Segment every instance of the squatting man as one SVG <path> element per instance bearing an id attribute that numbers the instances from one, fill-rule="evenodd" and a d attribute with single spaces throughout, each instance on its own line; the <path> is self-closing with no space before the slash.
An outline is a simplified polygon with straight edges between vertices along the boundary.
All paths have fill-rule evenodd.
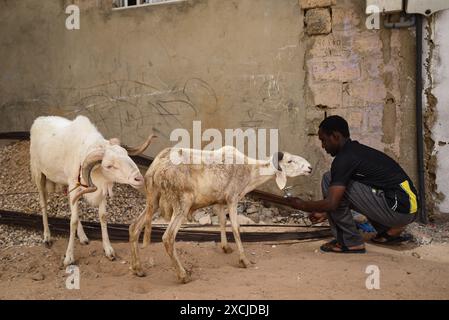
<path id="1" fill-rule="evenodd" d="M 330 171 L 324 174 L 322 180 L 322 186 L 323 200 L 315 201 L 305 201 L 299 198 L 290 198 L 293 208 L 312 213 L 308 216 L 314 224 L 328 219 L 334 239 L 320 247 L 322 252 L 348 253 L 366 253 L 363 236 L 359 233 L 351 212 L 351 208 L 365 215 L 376 230 L 378 234 L 370 240 L 376 243 L 389 244 L 398 243 L 408 240 L 407 236 L 401 235 L 407 225 L 414 221 L 418 211 L 419 203 L 416 190 L 411 180 L 398 163 L 385 154 L 351 139 L 347 121 L 339 116 L 331 116 L 320 122 L 318 134 L 324 150 L 334 158 Z"/>

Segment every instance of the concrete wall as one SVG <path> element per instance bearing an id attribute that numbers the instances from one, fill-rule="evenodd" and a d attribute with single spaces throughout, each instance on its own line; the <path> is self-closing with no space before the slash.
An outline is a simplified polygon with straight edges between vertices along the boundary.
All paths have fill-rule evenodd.
<path id="1" fill-rule="evenodd" d="M 425 107 L 426 133 L 427 171 L 427 192 L 430 203 L 436 203 L 436 210 L 443 213 L 449 213 L 449 133 L 448 129 L 449 121 L 449 35 L 449 10 L 438 12 L 433 16 L 427 20 L 424 26 L 425 44 L 424 58 L 426 59 L 426 64 L 424 69 L 425 83 Z"/>
<path id="2" fill-rule="evenodd" d="M 416 175 L 414 100 L 414 29 L 368 31 L 365 27 L 364 1 L 354 0 L 323 1 L 273 0 L 190 0 L 185 2 L 115 11 L 111 11 L 111 1 L 0 0 L 0 71 L 0 131 L 28 130 L 35 116 L 46 114 L 62 115 L 71 118 L 82 113 L 92 118 L 106 137 L 118 136 L 127 144 L 137 143 L 152 129 L 161 137 L 147 154 L 153 155 L 168 145 L 170 132 L 176 128 L 192 129 L 192 120 L 202 120 L 202 128 L 278 128 L 280 133 L 280 149 L 305 156 L 317 169 L 310 179 L 302 177 L 290 182 L 301 184 L 294 191 L 306 197 L 319 197 L 319 178 L 332 161 L 321 149 L 316 133 L 318 124 L 326 114 L 341 114 L 349 120 L 353 137 L 388 153 L 401 162 L 413 179 Z M 70 2 L 81 6 L 81 30 L 70 31 L 65 28 L 65 8 Z M 320 6 L 326 19 L 313 22 L 316 5 Z M 273 183 L 267 189 L 276 190 Z"/>

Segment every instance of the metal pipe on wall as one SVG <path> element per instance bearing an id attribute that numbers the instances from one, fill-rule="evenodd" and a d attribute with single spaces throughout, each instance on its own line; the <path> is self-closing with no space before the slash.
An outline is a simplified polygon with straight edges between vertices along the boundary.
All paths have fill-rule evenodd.
<path id="1" fill-rule="evenodd" d="M 423 50 L 422 52 L 423 42 L 423 34 L 422 30 L 423 24 L 423 19 L 422 15 L 418 14 L 416 16 L 416 88 L 416 125 L 417 147 L 417 156 L 418 172 L 419 188 L 420 206 L 418 218 L 419 222 L 426 224 L 428 223 L 428 218 L 426 208 L 425 188 L 424 161 L 424 149 L 423 126 L 423 104 L 422 106 L 423 97 L 422 60 Z"/>

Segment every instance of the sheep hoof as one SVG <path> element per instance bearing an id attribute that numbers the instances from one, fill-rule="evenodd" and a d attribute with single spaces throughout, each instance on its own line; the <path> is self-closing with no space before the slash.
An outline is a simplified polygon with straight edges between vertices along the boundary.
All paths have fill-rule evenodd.
<path id="1" fill-rule="evenodd" d="M 233 252 L 233 249 L 231 247 L 227 246 L 223 247 L 222 248 L 223 252 L 227 254 L 229 254 Z"/>
<path id="2" fill-rule="evenodd" d="M 75 259 L 72 257 L 65 257 L 64 262 L 63 261 L 64 266 L 74 265 L 75 263 Z"/>
<path id="3" fill-rule="evenodd" d="M 179 279 L 182 284 L 186 284 L 190 282 L 191 280 L 191 279 L 190 275 L 187 274 L 181 277 L 179 277 Z"/>
<path id="4" fill-rule="evenodd" d="M 178 278 L 180 282 L 181 283 L 185 284 L 190 282 L 192 280 L 191 275 L 192 274 L 191 270 L 182 270 L 181 272 L 177 273 Z"/>
<path id="5" fill-rule="evenodd" d="M 80 244 L 84 245 L 88 245 L 90 243 L 89 239 L 86 238 L 86 239 L 81 240 L 80 238 Z"/>
<path id="6" fill-rule="evenodd" d="M 112 255 L 110 256 L 105 256 L 107 257 L 109 261 L 115 261 L 116 259 L 116 257 Z"/>
<path id="7" fill-rule="evenodd" d="M 149 243 L 146 243 L 144 242 L 141 247 L 141 249 L 144 249 L 148 247 Z"/>
<path id="8" fill-rule="evenodd" d="M 49 249 L 52 247 L 53 243 L 51 240 L 44 240 L 44 246 Z"/>
<path id="9" fill-rule="evenodd" d="M 244 258 L 245 259 L 240 259 L 239 262 L 240 267 L 244 268 L 248 268 L 250 265 L 250 261 L 248 259 Z"/>
<path id="10" fill-rule="evenodd" d="M 132 268 L 132 270 L 133 274 L 139 277 L 145 277 L 146 275 L 146 274 L 141 268 L 137 268 L 137 269 Z"/>
<path id="11" fill-rule="evenodd" d="M 114 261 L 116 259 L 114 250 L 111 248 L 113 247 L 106 249 L 104 249 L 104 251 L 106 256 L 110 261 Z"/>
<path id="12" fill-rule="evenodd" d="M 116 260 L 115 254 L 113 253 L 109 253 L 111 254 L 106 254 L 106 257 L 109 259 L 107 260 L 114 261 Z"/>

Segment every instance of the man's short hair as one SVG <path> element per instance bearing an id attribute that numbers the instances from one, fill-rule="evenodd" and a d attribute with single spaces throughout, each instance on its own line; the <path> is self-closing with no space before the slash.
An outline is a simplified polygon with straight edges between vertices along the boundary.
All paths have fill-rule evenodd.
<path id="1" fill-rule="evenodd" d="M 328 135 L 330 135 L 334 132 L 339 132 L 341 133 L 343 137 L 348 138 L 350 137 L 349 128 L 347 121 L 343 118 L 339 116 L 335 115 L 334 116 L 330 116 L 326 118 L 320 123 L 319 128 L 323 131 Z"/>

